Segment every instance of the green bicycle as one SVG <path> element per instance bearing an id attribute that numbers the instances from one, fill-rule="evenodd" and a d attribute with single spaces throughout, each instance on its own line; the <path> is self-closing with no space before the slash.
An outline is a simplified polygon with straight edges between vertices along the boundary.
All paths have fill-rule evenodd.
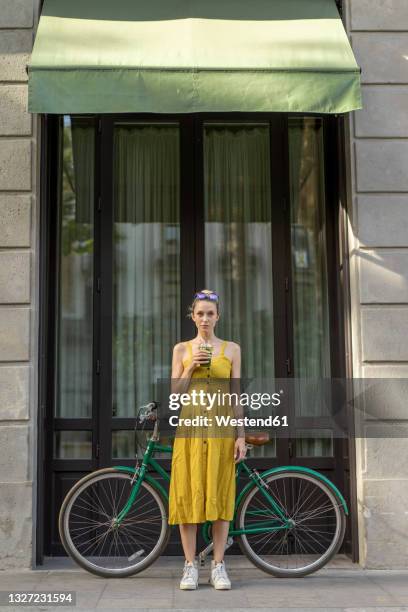
<path id="1" fill-rule="evenodd" d="M 96 470 L 78 481 L 66 495 L 59 512 L 59 533 L 67 554 L 84 569 L 103 577 L 126 577 L 147 569 L 164 551 L 170 538 L 171 528 L 167 521 L 168 496 L 165 488 L 153 477 L 149 468 L 169 483 L 169 475 L 154 458 L 155 452 L 172 452 L 172 447 L 159 444 L 159 421 L 157 417 L 157 403 L 153 402 L 139 409 L 137 418 L 140 423 L 154 422 L 153 433 L 148 441 L 142 462 L 137 461 L 135 467 L 117 466 Z M 280 466 L 260 473 L 242 461 L 236 467 L 236 477 L 247 476 L 248 482 L 236 497 L 234 517 L 230 524 L 227 547 L 231 546 L 235 536 L 243 553 L 260 569 L 277 577 L 302 577 L 323 567 L 338 552 L 344 537 L 348 508 L 342 494 L 327 477 L 311 469 L 299 466 Z M 212 549 L 210 521 L 202 525 L 202 534 L 207 547 L 198 554 L 201 566 Z M 248 435 L 245 439 L 252 444 L 266 443 L 263 436 Z"/>

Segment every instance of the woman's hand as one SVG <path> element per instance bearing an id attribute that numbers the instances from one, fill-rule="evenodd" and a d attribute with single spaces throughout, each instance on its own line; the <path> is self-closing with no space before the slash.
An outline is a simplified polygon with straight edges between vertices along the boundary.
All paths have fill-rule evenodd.
<path id="1" fill-rule="evenodd" d="M 192 354 L 191 370 L 194 370 L 198 367 L 202 365 L 207 365 L 209 359 L 209 355 L 207 351 L 203 350 L 195 349 L 197 348 L 193 347 Z"/>
<path id="2" fill-rule="evenodd" d="M 246 448 L 245 437 L 238 437 L 235 442 L 234 451 L 234 457 L 235 463 L 238 463 L 244 459 L 246 455 Z"/>

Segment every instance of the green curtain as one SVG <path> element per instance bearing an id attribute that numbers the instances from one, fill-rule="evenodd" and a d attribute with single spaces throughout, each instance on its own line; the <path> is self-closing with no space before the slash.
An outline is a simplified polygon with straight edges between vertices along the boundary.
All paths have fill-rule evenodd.
<path id="1" fill-rule="evenodd" d="M 113 343 L 113 408 L 115 417 L 134 417 L 136 407 L 156 397 L 155 386 L 159 380 L 171 377 L 171 348 L 180 337 L 180 271 L 179 264 L 180 232 L 179 227 L 180 191 L 179 130 L 177 126 L 123 126 L 119 124 L 114 127 L 114 300 Z"/>
<path id="2" fill-rule="evenodd" d="M 330 358 L 329 316 L 326 258 L 327 254 L 326 233 L 323 147 L 323 127 L 320 119 L 310 118 L 289 118 L 290 199 L 292 258 L 293 305 L 294 330 L 294 364 L 296 400 L 296 415 L 308 417 L 328 415 L 330 411 L 327 385 L 323 381 L 331 377 Z M 310 431 L 311 437 L 297 440 L 303 455 L 322 456 L 331 450 L 331 437 L 317 438 Z"/>
<path id="3" fill-rule="evenodd" d="M 92 417 L 92 363 L 93 264 L 94 156 L 95 135 L 93 125 L 80 126 L 65 115 L 61 132 L 60 164 L 62 167 L 60 177 L 59 217 L 58 306 L 57 341 L 58 346 L 56 367 L 57 377 L 57 387 L 56 416 L 70 418 Z M 72 438 L 75 445 L 76 433 Z"/>
<path id="4" fill-rule="evenodd" d="M 204 144 L 205 237 L 206 257 L 205 267 L 206 285 L 220 293 L 221 315 L 216 332 L 218 336 L 240 343 L 243 356 L 243 377 L 274 377 L 273 301 L 271 203 L 269 126 L 226 126 L 207 125 L 205 129 Z"/>
<path id="5" fill-rule="evenodd" d="M 91 218 L 94 204 L 94 173 L 95 145 L 94 130 L 93 126 L 78 125 L 73 119 L 71 124 L 72 138 L 73 176 L 75 184 L 76 207 L 75 210 L 77 223 L 89 223 Z"/>
<path id="6" fill-rule="evenodd" d="M 291 197 L 291 228 L 292 250 L 293 301 L 295 332 L 295 375 L 299 378 L 330 377 L 330 359 L 326 254 L 326 236 L 323 147 L 322 148 L 322 129 L 315 129 L 315 119 L 295 121 L 289 124 L 290 175 Z"/>
<path id="7" fill-rule="evenodd" d="M 216 334 L 223 339 L 231 340 L 240 344 L 242 355 L 242 379 L 253 378 L 258 380 L 256 392 L 262 384 L 264 392 L 268 379 L 272 385 L 275 374 L 274 357 L 271 198 L 269 125 L 214 125 L 209 124 L 205 127 L 204 140 L 205 246 L 205 285 L 219 294 L 221 316 L 216 328 Z M 275 439 L 268 444 L 250 451 L 250 457 L 272 456 L 276 455 Z M 266 416 L 261 408 L 255 416 Z"/>

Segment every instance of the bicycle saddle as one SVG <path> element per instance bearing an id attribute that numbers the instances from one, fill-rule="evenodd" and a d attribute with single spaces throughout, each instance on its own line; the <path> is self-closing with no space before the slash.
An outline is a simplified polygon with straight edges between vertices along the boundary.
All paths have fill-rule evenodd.
<path id="1" fill-rule="evenodd" d="M 245 442 L 256 446 L 260 446 L 265 444 L 270 441 L 269 433 L 267 432 L 253 432 L 253 433 L 245 435 Z"/>

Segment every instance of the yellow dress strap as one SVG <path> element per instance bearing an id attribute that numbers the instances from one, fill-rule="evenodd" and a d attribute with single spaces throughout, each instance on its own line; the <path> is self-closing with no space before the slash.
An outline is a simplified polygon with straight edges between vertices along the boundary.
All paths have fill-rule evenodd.
<path id="1" fill-rule="evenodd" d="M 224 341 L 222 344 L 220 351 L 220 356 L 223 356 L 224 355 L 224 351 L 227 344 L 227 341 Z"/>
<path id="2" fill-rule="evenodd" d="M 188 341 L 187 343 L 189 354 L 189 358 L 193 359 L 192 358 L 192 346 L 191 341 Z"/>
<path id="3" fill-rule="evenodd" d="M 192 347 L 190 343 L 190 341 L 185 342 L 186 346 L 187 344 L 188 350 L 188 356 L 184 358 L 183 359 L 183 364 L 187 362 L 190 358 L 191 361 L 192 357 Z"/>

